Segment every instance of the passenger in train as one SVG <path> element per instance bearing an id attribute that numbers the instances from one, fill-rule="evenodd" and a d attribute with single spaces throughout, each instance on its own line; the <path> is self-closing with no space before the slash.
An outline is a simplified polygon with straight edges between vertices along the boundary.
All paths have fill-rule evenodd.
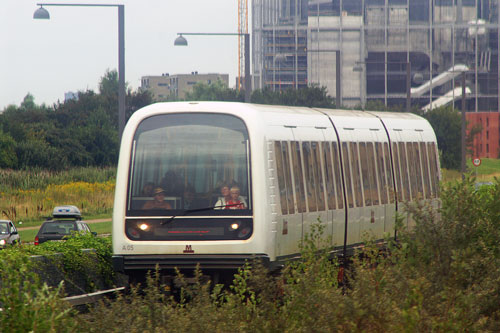
<path id="1" fill-rule="evenodd" d="M 151 197 L 153 196 L 153 192 L 155 187 L 154 188 L 154 183 L 150 182 L 149 182 L 145 184 L 141 193 L 141 196 L 146 197 Z"/>
<path id="2" fill-rule="evenodd" d="M 164 201 L 165 197 L 165 193 L 163 189 L 164 188 L 158 187 L 154 189 L 153 196 L 153 200 L 149 201 L 148 201 L 143 205 L 142 209 L 148 210 L 153 209 L 172 209 L 171 205 L 168 202 Z"/>
<path id="3" fill-rule="evenodd" d="M 233 185 L 230 190 L 230 198 L 227 202 L 225 209 L 245 209 L 246 207 L 246 203 L 239 199 L 243 199 L 240 196 L 240 190 L 239 186 L 235 185 Z"/>
<path id="4" fill-rule="evenodd" d="M 178 174 L 175 170 L 168 170 L 165 174 L 160 183 L 160 186 L 164 189 L 165 193 L 169 196 L 181 197 L 184 192 L 184 186 L 182 178 Z"/>
<path id="5" fill-rule="evenodd" d="M 193 186 L 189 184 L 185 188 L 184 192 L 183 203 L 183 209 L 192 209 L 203 208 L 207 206 L 203 201 L 198 198 L 195 197 L 195 190 Z"/>
<path id="6" fill-rule="evenodd" d="M 243 209 L 248 207 L 246 201 L 239 193 L 240 193 L 240 189 L 239 185 L 235 182 L 230 183 L 223 183 L 220 188 L 221 194 L 221 195 L 218 199 L 218 200 L 215 204 L 215 208 L 213 209 L 229 209 L 229 207 L 225 207 L 227 206 L 229 201 L 233 200 L 231 196 L 231 189 L 233 189 L 234 188 L 238 190 L 238 195 L 236 199 L 243 204 Z M 232 209 L 240 209 L 238 208 L 230 208 Z"/>
<path id="7" fill-rule="evenodd" d="M 221 193 L 221 197 L 219 197 L 217 202 L 215 204 L 215 208 L 213 209 L 225 209 L 226 204 L 231 198 L 230 191 L 230 187 L 228 184 L 224 183 L 223 183 L 220 188 Z"/>

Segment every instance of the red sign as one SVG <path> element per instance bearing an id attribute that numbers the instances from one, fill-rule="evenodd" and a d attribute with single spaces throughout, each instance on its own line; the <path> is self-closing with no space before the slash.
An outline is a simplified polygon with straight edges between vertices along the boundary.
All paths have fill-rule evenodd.
<path id="1" fill-rule="evenodd" d="M 481 160 L 480 158 L 476 158 L 472 160 L 473 165 L 477 167 L 481 165 Z"/>

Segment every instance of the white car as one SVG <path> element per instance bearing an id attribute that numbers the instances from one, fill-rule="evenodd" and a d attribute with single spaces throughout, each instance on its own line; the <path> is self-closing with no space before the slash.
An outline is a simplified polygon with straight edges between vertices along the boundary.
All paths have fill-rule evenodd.
<path id="1" fill-rule="evenodd" d="M 9 245 L 12 245 L 20 243 L 21 241 L 19 234 L 12 221 L 8 220 L 0 220 L 0 249 L 4 248 Z"/>

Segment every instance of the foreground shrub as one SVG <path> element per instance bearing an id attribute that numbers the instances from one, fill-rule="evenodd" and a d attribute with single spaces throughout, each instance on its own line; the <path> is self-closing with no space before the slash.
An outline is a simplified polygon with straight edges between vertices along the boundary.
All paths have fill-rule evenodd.
<path id="1" fill-rule="evenodd" d="M 3 309 L 0 313 L 0 332 L 70 332 L 76 329 L 76 323 L 73 316 L 73 311 L 66 302 L 60 299 L 63 292 L 63 285 L 61 284 L 58 288 L 54 289 L 49 288 L 46 284 L 42 284 L 37 276 L 33 273 L 31 265 L 27 257 L 16 254 L 17 255 L 3 256 L 0 259 L 0 305 Z"/>
<path id="2" fill-rule="evenodd" d="M 329 249 L 322 235 L 322 223 L 318 221 L 302 245 L 302 259 L 288 264 L 279 274 L 269 274 L 259 262 L 249 262 L 236 273 L 231 287 L 215 286 L 203 281 L 200 270 L 195 271 L 197 283 L 187 284 L 182 275 L 178 276 L 181 292 L 177 297 L 165 295 L 158 274 L 148 275 L 146 287 L 140 289 L 132 288 L 130 294 L 118 296 L 116 300 L 97 305 L 87 313 L 73 318 L 79 331 L 102 332 L 181 332 L 204 331 L 229 332 L 439 332 L 500 332 L 500 186 L 498 180 L 491 186 L 475 189 L 474 179 L 469 178 L 464 181 L 447 185 L 441 190 L 442 208 L 438 211 L 433 207 L 415 203 L 407 207 L 417 226 L 411 230 L 400 230 L 398 242 L 390 241 L 386 250 L 382 252 L 375 242 L 367 241 L 365 247 L 354 257 L 346 272 L 347 280 L 338 282 L 339 264 L 328 257 Z"/>

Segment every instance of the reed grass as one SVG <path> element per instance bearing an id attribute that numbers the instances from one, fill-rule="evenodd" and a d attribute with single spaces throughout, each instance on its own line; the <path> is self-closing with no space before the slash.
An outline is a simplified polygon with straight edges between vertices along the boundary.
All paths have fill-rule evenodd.
<path id="1" fill-rule="evenodd" d="M 111 216 L 114 197 L 115 176 L 116 168 L 96 168 L 90 167 L 72 169 L 65 172 L 55 172 L 40 170 L 25 171 L 0 170 L 0 218 L 6 218 L 12 220 L 16 223 L 22 220 L 23 226 L 38 225 L 47 217 L 51 216 L 54 207 L 60 205 L 74 205 L 78 207 L 84 217 L 95 216 Z"/>
<path id="2" fill-rule="evenodd" d="M 50 185 L 57 185 L 75 182 L 80 182 L 99 183 L 114 180 L 116 175 L 116 167 L 99 168 L 91 167 L 70 169 L 65 171 L 49 171 L 40 169 L 24 170 L 20 170 L 0 169 L 0 193 L 9 193 L 10 191 L 40 189 L 44 189 Z"/>

